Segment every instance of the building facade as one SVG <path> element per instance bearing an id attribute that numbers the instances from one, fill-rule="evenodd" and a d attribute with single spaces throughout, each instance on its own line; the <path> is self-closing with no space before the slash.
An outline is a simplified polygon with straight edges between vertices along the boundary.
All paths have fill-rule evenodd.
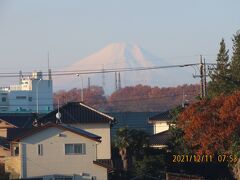
<path id="1" fill-rule="evenodd" d="M 96 146 L 101 143 L 101 137 L 78 128 L 63 124 L 57 124 L 49 123 L 44 126 L 33 129 L 31 131 L 21 135 L 14 140 L 11 145 L 11 156 L 5 159 L 5 169 L 13 174 L 13 170 L 16 174 L 15 178 L 33 178 L 57 175 L 64 179 L 65 175 L 69 177 L 68 179 L 87 179 L 106 180 L 107 178 L 108 168 L 98 164 L 97 155 L 97 150 Z M 20 150 L 16 151 L 14 147 L 16 147 Z"/>
<path id="2" fill-rule="evenodd" d="M 100 159 L 111 159 L 111 141 L 110 130 L 114 123 L 115 125 L 115 118 L 110 116 L 95 109 L 81 102 L 71 102 L 59 108 L 59 110 L 55 110 L 39 119 L 38 121 L 40 124 L 44 124 L 48 122 L 52 122 L 53 123 L 57 121 L 56 115 L 58 112 L 62 115 L 60 119 L 62 123 L 68 124 L 74 127 L 79 128 L 80 128 L 91 133 L 93 133 L 102 137 L 102 141 L 101 143 L 97 145 L 97 158 Z"/>
<path id="3" fill-rule="evenodd" d="M 170 123 L 172 119 L 172 115 L 169 110 L 164 112 L 160 113 L 148 118 L 148 123 L 153 125 L 153 128 L 154 134 L 150 136 L 149 140 L 149 144 L 151 147 L 160 149 L 169 147 L 167 145 L 172 136 L 170 131 L 169 129 Z"/>
<path id="4" fill-rule="evenodd" d="M 8 87 L 1 87 L 0 90 L 0 112 L 28 112 L 47 113 L 53 110 L 53 92 L 51 74 L 49 74 L 48 79 L 43 79 L 43 75 L 42 72 L 33 72 L 32 75 L 27 78 L 25 78 L 21 77 L 18 85 L 11 85 Z"/>

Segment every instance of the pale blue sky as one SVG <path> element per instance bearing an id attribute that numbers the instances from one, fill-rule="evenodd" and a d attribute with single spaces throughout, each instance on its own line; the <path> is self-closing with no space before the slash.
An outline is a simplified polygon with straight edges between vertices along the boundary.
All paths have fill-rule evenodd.
<path id="1" fill-rule="evenodd" d="M 47 65 L 47 52 L 49 51 L 51 60 L 50 64 L 52 68 L 63 67 L 76 61 L 100 49 L 110 43 L 115 42 L 135 42 L 153 54 L 172 63 L 197 62 L 199 53 L 205 55 L 207 61 L 214 62 L 215 56 L 218 50 L 220 41 L 222 37 L 226 40 L 229 49 L 231 46 L 231 40 L 232 36 L 240 27 L 240 0 L 203 0 L 199 1 L 193 0 L 168 0 L 164 1 L 160 0 L 121 0 L 117 1 L 111 0 L 41 0 L 37 1 L 29 0 L 0 0 L 0 71 L 11 71 L 15 72 L 20 70 L 27 71 L 35 69 L 46 69 Z M 1 85 L 4 80 L 0 80 Z"/>

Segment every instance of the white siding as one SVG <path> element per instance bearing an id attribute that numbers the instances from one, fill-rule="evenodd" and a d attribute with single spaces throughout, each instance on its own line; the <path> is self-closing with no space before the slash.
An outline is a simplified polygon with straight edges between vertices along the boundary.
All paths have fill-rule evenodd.
<path id="1" fill-rule="evenodd" d="M 102 137 L 102 141 L 101 143 L 97 145 L 97 159 L 111 159 L 111 148 L 110 131 L 110 127 L 109 123 L 87 123 L 83 124 L 71 124 L 71 126 L 74 126 L 80 128 L 97 135 Z"/>
<path id="2" fill-rule="evenodd" d="M 64 131 L 57 128 L 52 127 L 42 131 L 27 138 L 23 139 L 20 143 L 22 144 L 26 144 L 26 150 L 27 156 L 26 165 L 27 169 L 26 172 L 28 177 L 40 176 L 44 175 L 55 174 L 60 174 L 71 175 L 76 174 L 87 173 L 92 176 L 96 176 L 98 179 L 103 180 L 107 179 L 107 169 L 94 164 L 93 165 L 93 161 L 96 160 L 96 142 L 68 131 Z M 71 143 L 86 143 L 86 155 L 65 155 L 64 149 L 65 145 Z M 38 155 L 37 150 L 38 144 L 43 144 L 43 155 L 41 156 Z M 61 133 L 61 136 L 58 135 Z"/>
<path id="3" fill-rule="evenodd" d="M 158 122 L 154 123 L 154 134 L 155 134 L 165 131 L 169 129 L 169 126 L 166 121 L 160 121 L 162 122 Z"/>

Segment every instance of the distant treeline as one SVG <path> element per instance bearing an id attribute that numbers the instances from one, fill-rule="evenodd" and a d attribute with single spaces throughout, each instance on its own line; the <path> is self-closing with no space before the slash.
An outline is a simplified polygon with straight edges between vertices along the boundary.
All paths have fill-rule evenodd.
<path id="1" fill-rule="evenodd" d="M 103 88 L 98 86 L 92 86 L 89 88 L 83 88 L 83 102 L 93 107 L 103 111 L 110 112 L 116 112 L 120 111 L 125 112 L 127 111 L 132 112 L 144 112 L 142 111 L 155 112 L 164 111 L 179 105 L 184 102 L 192 103 L 199 94 L 200 85 L 186 85 L 186 84 L 175 87 L 166 87 L 162 88 L 149 86 L 140 84 L 135 86 L 125 87 L 112 93 L 110 96 L 105 96 Z M 54 102 L 56 108 L 57 106 L 58 100 L 60 105 L 66 104 L 67 102 L 74 101 L 81 101 L 81 89 L 74 88 L 68 91 L 62 90 L 58 91 L 54 93 Z"/>

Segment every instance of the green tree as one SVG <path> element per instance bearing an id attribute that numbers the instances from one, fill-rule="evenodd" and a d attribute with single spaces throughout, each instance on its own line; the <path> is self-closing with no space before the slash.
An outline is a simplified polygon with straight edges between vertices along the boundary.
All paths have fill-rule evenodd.
<path id="1" fill-rule="evenodd" d="M 138 160 L 138 157 L 143 154 L 142 153 L 143 147 L 148 145 L 148 136 L 144 131 L 135 129 L 130 129 L 126 127 L 124 128 L 119 128 L 116 133 L 115 139 L 114 140 L 114 144 L 119 150 L 119 154 L 121 157 L 123 164 L 123 169 L 126 171 L 128 171 L 130 166 L 131 166 L 130 162 L 132 162 L 132 155 L 136 156 Z"/>
<path id="2" fill-rule="evenodd" d="M 178 118 L 181 113 L 185 109 L 181 106 L 179 106 L 171 110 L 172 119 L 169 123 L 169 129 L 171 133 L 171 138 L 168 144 L 169 149 L 173 152 L 171 153 L 180 154 L 186 154 L 190 152 L 190 150 L 187 145 L 183 137 L 184 133 L 184 132 L 179 126 L 178 122 Z"/>
<path id="3" fill-rule="evenodd" d="M 142 176 L 144 178 L 142 179 L 147 179 L 147 177 L 151 177 L 151 176 L 155 177 L 159 177 L 160 173 L 165 170 L 165 165 L 166 165 L 165 161 L 165 157 L 162 155 L 158 155 L 160 156 L 145 156 L 142 160 L 136 161 L 136 163 L 134 165 L 134 174 L 138 176 Z"/>
<path id="4" fill-rule="evenodd" d="M 236 36 L 235 34 L 232 40 L 233 40 L 233 54 L 231 64 L 230 66 L 231 78 L 234 84 L 234 89 L 239 89 L 240 87 L 240 32 L 239 30 L 237 34 L 236 32 Z"/>
<path id="5" fill-rule="evenodd" d="M 211 80 L 208 85 L 208 95 L 211 97 L 217 96 L 223 93 L 226 94 L 230 92 L 232 88 L 231 84 L 229 80 L 229 65 L 230 67 L 228 52 L 230 51 L 226 49 L 226 46 L 223 38 L 220 43 L 220 47 L 219 52 L 217 56 L 217 65 L 216 67 L 210 75 Z"/>
<path id="6" fill-rule="evenodd" d="M 119 154 L 121 157 L 123 164 L 123 168 L 126 172 L 127 171 L 129 166 L 128 155 L 128 151 L 130 144 L 131 139 L 129 129 L 127 128 L 119 128 L 116 133 L 114 144 L 119 150 Z"/>
<path id="7" fill-rule="evenodd" d="M 131 136 L 130 151 L 131 155 L 133 155 L 137 160 L 142 158 L 144 154 L 144 147 L 148 147 L 149 145 L 149 136 L 145 131 L 136 129 L 131 129 L 130 132 Z"/>

